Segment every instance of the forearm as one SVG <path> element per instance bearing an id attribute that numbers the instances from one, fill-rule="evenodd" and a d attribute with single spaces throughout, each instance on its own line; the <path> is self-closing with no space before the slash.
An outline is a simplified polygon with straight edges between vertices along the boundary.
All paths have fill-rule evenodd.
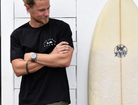
<path id="1" fill-rule="evenodd" d="M 73 48 L 71 48 L 71 49 L 68 53 L 62 54 L 41 54 L 37 53 L 37 58 L 36 62 L 49 67 L 56 67 L 54 68 L 59 67 L 68 67 L 70 64 L 72 56 L 73 50 Z"/>
<path id="2" fill-rule="evenodd" d="M 13 69 L 16 75 L 16 76 L 20 77 L 18 76 L 27 75 L 28 74 L 26 70 L 26 63 L 28 62 L 21 59 L 16 59 L 12 61 L 12 63 Z M 28 63 L 28 67 L 29 73 L 33 73 L 37 71 L 43 67 L 45 66 L 40 64 L 39 64 L 35 62 L 29 61 Z"/>

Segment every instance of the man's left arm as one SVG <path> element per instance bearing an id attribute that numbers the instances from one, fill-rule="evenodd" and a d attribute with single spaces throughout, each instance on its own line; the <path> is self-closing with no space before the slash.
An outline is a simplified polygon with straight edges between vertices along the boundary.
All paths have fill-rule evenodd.
<path id="1" fill-rule="evenodd" d="M 37 61 L 37 63 L 45 65 L 45 66 L 57 68 L 58 67 L 68 67 L 70 64 L 73 52 L 74 49 L 68 45 L 67 44 L 69 43 L 65 42 L 62 42 L 58 44 L 53 50 L 50 54 L 45 54 L 37 53 L 36 63 Z M 32 59 L 30 57 L 32 53 L 26 53 L 24 59 L 24 60 L 28 60 Z"/>

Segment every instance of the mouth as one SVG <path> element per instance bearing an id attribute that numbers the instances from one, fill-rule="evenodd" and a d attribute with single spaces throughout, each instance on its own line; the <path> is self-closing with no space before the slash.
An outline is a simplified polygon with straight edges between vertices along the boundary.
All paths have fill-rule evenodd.
<path id="1" fill-rule="evenodd" d="M 48 16 L 46 17 L 42 17 L 42 19 L 46 19 L 45 20 L 49 18 Z"/>

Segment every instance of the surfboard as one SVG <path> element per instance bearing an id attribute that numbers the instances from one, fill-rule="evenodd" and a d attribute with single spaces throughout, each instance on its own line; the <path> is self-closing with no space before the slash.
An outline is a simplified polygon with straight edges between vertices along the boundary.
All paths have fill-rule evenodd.
<path id="1" fill-rule="evenodd" d="M 138 9 L 134 3 L 133 0 L 108 0 L 103 9 L 97 21 L 93 35 L 91 45 L 89 58 L 88 75 L 88 105 L 138 105 Z"/>

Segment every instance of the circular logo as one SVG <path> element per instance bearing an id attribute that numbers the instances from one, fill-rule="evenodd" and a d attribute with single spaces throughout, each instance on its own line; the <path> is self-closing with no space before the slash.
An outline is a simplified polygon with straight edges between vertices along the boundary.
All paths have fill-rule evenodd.
<path id="1" fill-rule="evenodd" d="M 126 57 L 128 51 L 126 46 L 125 46 L 121 44 L 119 45 L 117 45 L 114 50 L 115 56 L 116 57 L 117 57 L 121 58 Z"/>
<path id="2" fill-rule="evenodd" d="M 50 38 L 46 40 L 45 39 L 44 45 L 43 43 L 44 47 L 55 46 L 56 45 L 56 41 L 54 39 Z"/>

